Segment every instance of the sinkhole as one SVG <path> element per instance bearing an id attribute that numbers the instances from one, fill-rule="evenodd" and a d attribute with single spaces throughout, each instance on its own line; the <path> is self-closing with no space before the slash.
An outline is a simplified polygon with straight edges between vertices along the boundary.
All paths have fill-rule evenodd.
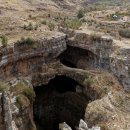
<path id="1" fill-rule="evenodd" d="M 76 88 L 77 86 L 82 88 L 84 86 L 82 86 L 76 81 L 66 76 L 62 75 L 60 76 L 55 76 L 55 78 L 51 80 L 50 81 L 48 84 L 40 86 L 35 87 L 34 89 L 36 94 L 36 98 L 34 104 L 34 119 L 36 123 L 37 127 L 37 130 L 58 130 L 59 128 L 59 123 L 65 122 L 74 130 L 75 130 L 76 126 L 78 126 L 79 122 L 80 119 L 84 119 L 85 111 L 87 105 L 90 99 L 86 96 L 83 94 L 79 92 L 76 92 Z"/>

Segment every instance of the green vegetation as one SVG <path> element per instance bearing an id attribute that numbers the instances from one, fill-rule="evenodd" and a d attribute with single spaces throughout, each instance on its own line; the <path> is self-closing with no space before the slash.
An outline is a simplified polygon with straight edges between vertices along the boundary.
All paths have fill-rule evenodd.
<path id="1" fill-rule="evenodd" d="M 28 25 L 23 24 L 25 25 L 22 27 L 26 30 L 30 30 L 28 31 L 33 30 L 37 30 L 38 29 L 38 25 L 37 24 L 33 25 L 30 21 Z"/>
<path id="2" fill-rule="evenodd" d="M 30 88 L 27 83 L 23 81 L 24 82 L 19 82 L 16 86 L 11 89 L 11 92 L 13 92 L 15 96 L 16 94 L 17 97 L 16 100 L 16 101 L 19 106 L 23 106 L 21 105 L 24 104 L 26 100 L 26 97 L 31 101 L 29 102 L 33 102 L 35 98 L 35 93 L 33 89 L 34 88 Z M 18 97 L 17 95 L 19 95 Z"/>
<path id="3" fill-rule="evenodd" d="M 46 21 L 48 20 L 44 20 L 40 22 L 42 23 L 40 24 L 47 25 L 50 31 L 53 31 L 55 28 L 55 24 L 52 22 Z"/>
<path id="4" fill-rule="evenodd" d="M 37 24 L 34 26 L 34 30 L 37 30 L 38 29 L 38 25 Z"/>
<path id="5" fill-rule="evenodd" d="M 21 97 L 20 96 L 22 95 L 16 97 L 16 103 L 19 109 L 20 107 L 21 109 L 22 104 Z"/>
<path id="6" fill-rule="evenodd" d="M 49 21 L 48 26 L 51 32 L 52 31 L 55 29 L 55 24 L 51 22 L 50 23 Z"/>
<path id="7" fill-rule="evenodd" d="M 64 22 L 64 27 L 76 30 L 76 29 L 80 29 L 78 28 L 83 24 L 81 23 L 83 22 L 78 19 L 66 19 Z"/>
<path id="8" fill-rule="evenodd" d="M 82 9 L 80 9 L 77 14 L 77 18 L 79 19 L 84 17 L 85 13 L 86 12 Z"/>
<path id="9" fill-rule="evenodd" d="M 42 24 L 47 25 L 47 21 L 46 20 L 42 20 L 41 23 Z"/>
<path id="10" fill-rule="evenodd" d="M 8 85 L 3 82 L 0 82 L 0 92 L 2 92 L 3 93 L 7 91 L 8 87 Z"/>
<path id="11" fill-rule="evenodd" d="M 118 31 L 120 36 L 127 38 L 130 38 L 130 29 L 121 29 Z"/>
<path id="12" fill-rule="evenodd" d="M 35 99 L 35 95 L 36 97 L 34 90 L 31 88 L 26 88 L 23 92 L 23 93 L 27 98 L 28 96 L 28 98 L 32 103 Z"/>
<path id="13" fill-rule="evenodd" d="M 23 36 L 20 41 L 19 39 L 16 43 L 16 44 L 21 45 L 26 45 L 24 44 L 29 45 L 30 45 L 34 44 L 34 40 L 30 38 L 26 38 L 26 40 Z"/>
<path id="14" fill-rule="evenodd" d="M 3 47 L 7 47 L 8 42 L 8 38 L 4 35 L 2 36 L 1 37 L 2 45 Z"/>

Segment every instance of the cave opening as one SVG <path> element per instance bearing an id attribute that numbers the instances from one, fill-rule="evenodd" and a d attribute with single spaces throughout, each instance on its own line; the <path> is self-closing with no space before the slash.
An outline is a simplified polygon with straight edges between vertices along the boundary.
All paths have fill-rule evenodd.
<path id="1" fill-rule="evenodd" d="M 63 57 L 60 61 L 61 63 L 67 66 L 72 68 L 76 68 L 76 65 L 73 63 L 64 58 Z"/>
<path id="2" fill-rule="evenodd" d="M 78 47 L 76 47 L 68 45 L 66 50 L 61 54 L 60 54 L 58 58 L 63 65 L 73 68 L 85 69 L 98 68 L 100 63 L 98 62 L 100 61 L 98 56 L 89 50 Z"/>
<path id="3" fill-rule="evenodd" d="M 45 85 L 34 87 L 35 92 L 36 94 L 36 98 L 34 104 L 34 119 L 36 123 L 37 127 L 37 130 L 59 130 L 59 123 L 65 122 L 74 130 L 76 129 L 76 126 L 78 126 L 79 122 L 80 119 L 84 119 L 85 111 L 87 105 L 90 99 L 86 96 L 83 94 L 76 92 L 76 88 L 77 86 L 81 86 L 82 87 L 78 82 L 66 76 L 60 75 L 62 76 L 55 76 L 55 78 L 49 81 L 49 83 Z"/>

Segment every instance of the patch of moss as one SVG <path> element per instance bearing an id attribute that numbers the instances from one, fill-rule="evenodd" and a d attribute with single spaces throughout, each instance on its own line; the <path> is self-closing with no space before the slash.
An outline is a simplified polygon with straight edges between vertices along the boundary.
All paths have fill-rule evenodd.
<path id="1" fill-rule="evenodd" d="M 7 36 L 3 35 L 4 36 L 1 36 L 2 45 L 3 47 L 7 47 L 8 41 L 8 40 Z"/>
<path id="2" fill-rule="evenodd" d="M 22 95 L 23 95 L 27 97 L 30 101 L 31 102 L 33 102 L 35 98 L 35 93 L 32 87 L 31 89 L 25 82 L 19 82 L 16 86 L 11 89 L 11 90 L 14 94 L 15 95 L 20 95 L 18 98 L 17 96 L 17 100 L 20 104 L 21 97 L 20 99 L 21 96 Z M 24 96 L 22 96 L 22 97 L 23 97 Z"/>
<path id="3" fill-rule="evenodd" d="M 35 95 L 36 97 L 34 90 L 31 88 L 26 88 L 23 92 L 23 93 L 27 98 L 28 96 L 28 98 L 32 103 L 35 99 Z"/>
<path id="4" fill-rule="evenodd" d="M 6 83 L 2 82 L 0 82 L 0 92 L 4 93 L 5 92 L 8 90 L 8 85 Z"/>

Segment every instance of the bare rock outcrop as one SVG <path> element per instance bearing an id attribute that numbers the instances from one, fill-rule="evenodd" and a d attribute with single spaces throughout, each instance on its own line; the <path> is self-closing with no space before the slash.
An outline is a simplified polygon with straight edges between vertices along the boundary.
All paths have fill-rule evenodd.
<path id="1" fill-rule="evenodd" d="M 96 126 L 95 128 L 95 126 L 91 128 L 88 128 L 87 123 L 85 122 L 81 119 L 80 118 L 79 127 L 76 129 L 81 130 L 100 130 L 100 127 Z M 67 122 L 64 122 L 59 124 L 59 129 L 62 130 L 72 130 L 70 126 L 67 124 L 65 123 Z"/>
<path id="2" fill-rule="evenodd" d="M 70 46 L 74 47 L 78 47 L 91 52 L 90 60 L 91 64 L 92 67 L 93 65 L 93 68 L 103 69 L 107 70 L 112 73 L 119 78 L 117 79 L 122 83 L 125 90 L 128 91 L 130 90 L 130 75 L 129 71 L 130 65 L 129 61 L 130 47 L 123 43 L 119 43 L 121 42 L 116 40 L 109 38 L 111 37 L 96 35 L 98 34 L 90 34 L 86 32 L 82 31 L 77 31 L 74 36 L 69 39 L 67 44 Z M 86 62 L 85 57 L 82 62 L 83 65 L 83 63 L 87 65 L 88 59 Z M 92 56 L 92 60 L 91 58 Z"/>

